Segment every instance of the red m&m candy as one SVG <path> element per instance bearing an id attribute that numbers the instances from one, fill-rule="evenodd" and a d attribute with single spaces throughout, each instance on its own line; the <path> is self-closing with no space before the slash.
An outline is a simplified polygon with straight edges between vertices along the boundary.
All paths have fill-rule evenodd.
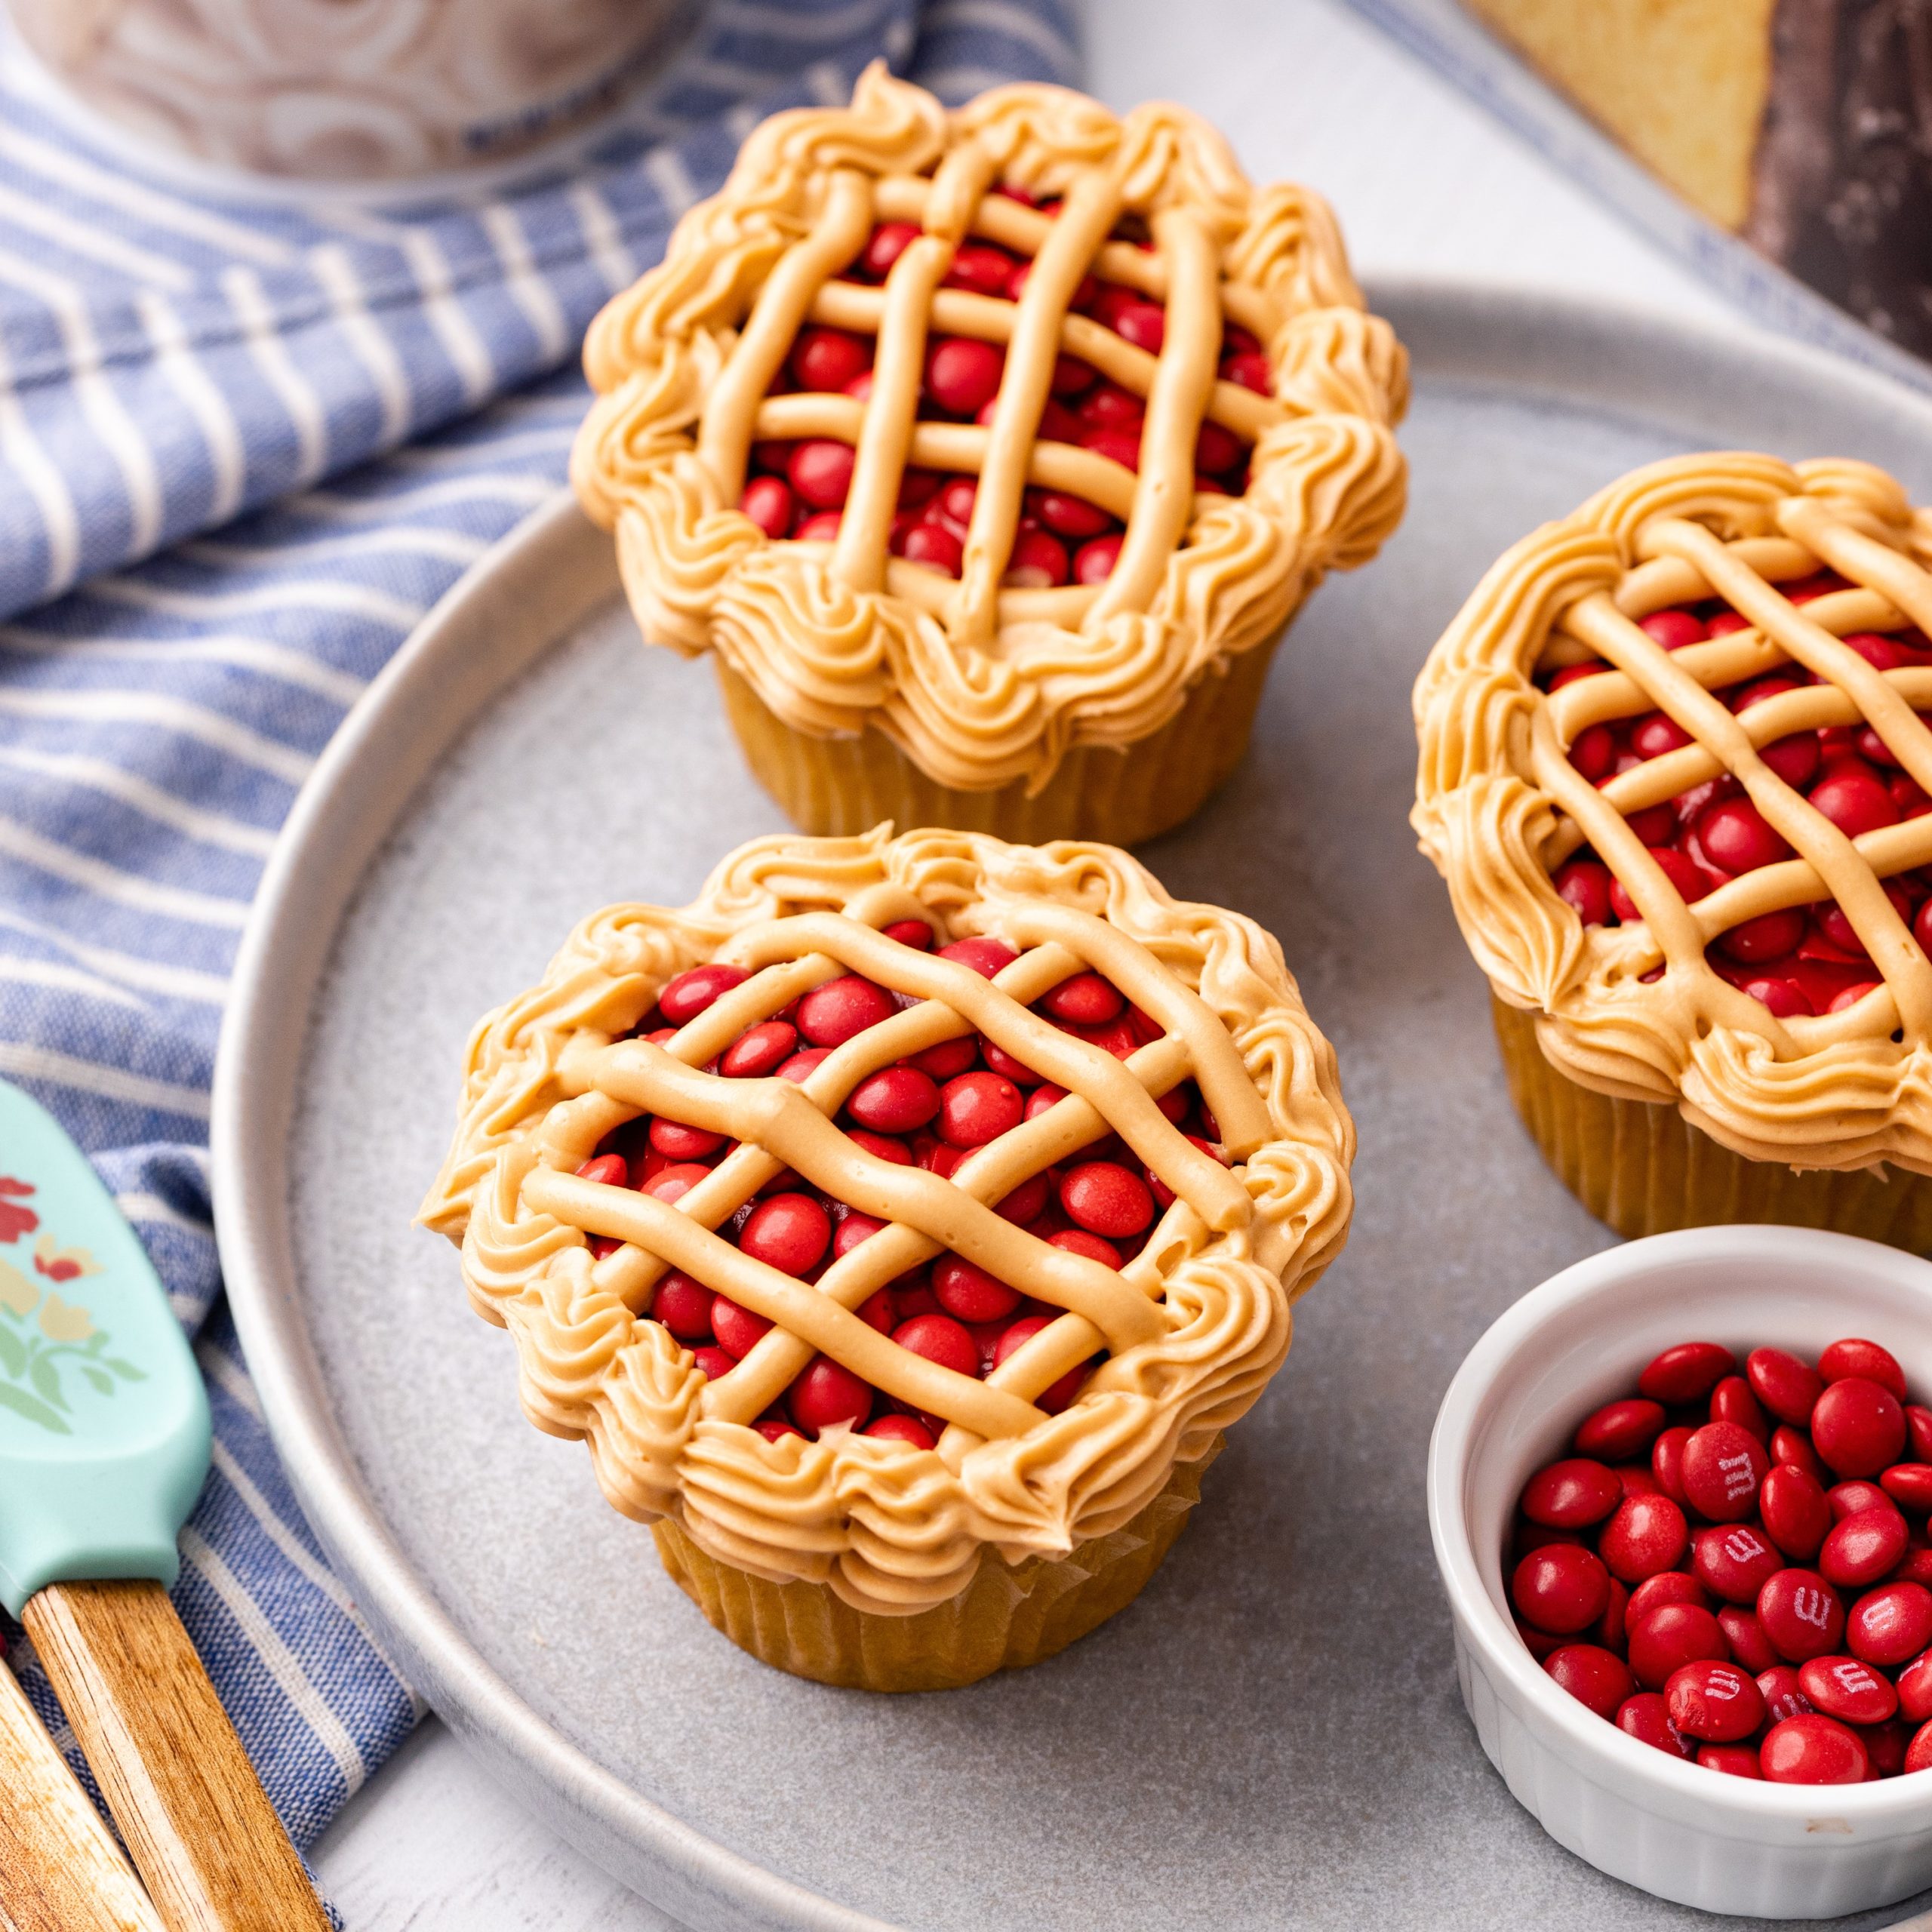
<path id="1" fill-rule="evenodd" d="M 1842 1586 L 1857 1587 L 1875 1583 L 1890 1572 L 1905 1552 L 1909 1534 L 1903 1516 L 1890 1504 L 1861 1509 L 1844 1518 L 1827 1536 L 1820 1552 L 1817 1567 L 1830 1582 Z"/>
<path id="2" fill-rule="evenodd" d="M 1718 1623 L 1729 1645 L 1732 1659 L 1755 1676 L 1781 1665 L 1781 1660 L 1752 1611 L 1734 1603 L 1727 1604 L 1717 1612 Z"/>
<path id="3" fill-rule="evenodd" d="M 832 1240 L 831 1220 L 827 1211 L 814 1197 L 795 1192 L 771 1195 L 755 1205 L 740 1232 L 739 1245 L 743 1253 L 786 1274 L 799 1277 L 808 1272 L 823 1257 Z"/>
<path id="4" fill-rule="evenodd" d="M 1922 1516 L 1932 1511 L 1932 1462 L 1897 1463 L 1881 1472 L 1879 1486 L 1903 1510 Z"/>
<path id="5" fill-rule="evenodd" d="M 1932 1718 L 1932 1649 L 1917 1656 L 1898 1673 L 1896 1681 L 1902 1715 L 1916 1724 Z"/>
<path id="6" fill-rule="evenodd" d="M 1826 1492 L 1835 1524 L 1849 1516 L 1869 1509 L 1886 1510 L 1900 1514 L 1897 1500 L 1880 1484 L 1855 1478 L 1835 1483 Z"/>
<path id="7" fill-rule="evenodd" d="M 1721 1660 L 1729 1656 L 1729 1645 L 1715 1617 L 1708 1610 L 1687 1603 L 1664 1604 L 1651 1611 L 1629 1629 L 1629 1663 L 1638 1683 L 1647 1689 L 1661 1689 L 1675 1672 L 1687 1663 L 1703 1660 Z"/>
<path id="8" fill-rule="evenodd" d="M 998 1320 L 1012 1313 L 1021 1300 L 1019 1293 L 981 1268 L 958 1256 L 948 1254 L 934 1263 L 931 1276 L 933 1292 L 946 1313 L 963 1322 L 983 1322 Z"/>
<path id="9" fill-rule="evenodd" d="M 1866 1748 L 1852 1730 L 1821 1713 L 1808 1712 L 1786 1718 L 1771 1727 L 1760 1746 L 1760 1764 L 1767 1781 L 1819 1785 L 1844 1785 L 1863 1783 L 1870 1767 Z"/>
<path id="10" fill-rule="evenodd" d="M 1040 1001 L 1042 1010 L 1055 1018 L 1083 1025 L 1100 1025 L 1117 1018 L 1124 1008 L 1124 998 L 1112 984 L 1097 972 L 1079 972 L 1054 988 Z"/>
<path id="11" fill-rule="evenodd" d="M 1520 1615 L 1537 1628 L 1560 1635 L 1581 1632 L 1601 1618 L 1608 1602 L 1610 1576 L 1602 1561 L 1592 1552 L 1577 1546 L 1555 1543 L 1536 1550 L 1521 1559 L 1512 1577 L 1511 1598 Z"/>
<path id="12" fill-rule="evenodd" d="M 1571 1458 L 1547 1466 L 1533 1476 L 1523 1492 L 1520 1505 L 1524 1515 L 1534 1522 L 1558 1527 L 1581 1527 L 1601 1521 L 1615 1510 L 1623 1496 L 1622 1484 L 1606 1466 L 1590 1458 Z"/>
<path id="13" fill-rule="evenodd" d="M 1706 1398 L 1721 1380 L 1735 1371 L 1736 1361 L 1730 1350 L 1715 1343 L 1693 1341 L 1663 1350 L 1646 1366 L 1638 1377 L 1638 1393 L 1644 1398 L 1666 1405 L 1684 1404 Z"/>
<path id="14" fill-rule="evenodd" d="M 983 1145 L 1021 1124 L 1024 1104 L 1019 1088 L 1011 1081 L 989 1070 L 962 1074 L 947 1081 L 940 1091 L 939 1129 L 941 1138 L 949 1146 L 964 1150 Z"/>
<path id="15" fill-rule="evenodd" d="M 1779 1663 L 1758 1674 L 1756 1681 L 1764 1702 L 1767 1724 L 1775 1724 L 1789 1717 L 1809 1711 L 1813 1708 L 1803 1694 L 1796 1669 L 1789 1663 Z"/>
<path id="16" fill-rule="evenodd" d="M 1627 1700 L 1617 1710 L 1614 1720 L 1619 1729 L 1638 1741 L 1681 1758 L 1693 1758 L 1697 1747 L 1678 1731 L 1670 1721 L 1665 1700 L 1660 1692 L 1641 1692 Z"/>
<path id="17" fill-rule="evenodd" d="M 872 1390 L 863 1379 L 836 1361 L 822 1355 L 816 1356 L 792 1385 L 786 1399 L 793 1419 L 805 1433 L 815 1435 L 834 1426 L 854 1426 L 867 1420 L 872 1406 Z"/>
<path id="18" fill-rule="evenodd" d="M 1755 1607 L 1760 1626 L 1783 1658 L 1797 1663 L 1835 1650 L 1841 1639 L 1844 1623 L 1844 1607 L 1835 1589 L 1820 1574 L 1804 1568 L 1784 1568 L 1766 1580 L 1760 1589 Z"/>
<path id="19" fill-rule="evenodd" d="M 1903 1454 L 1906 1431 L 1903 1409 L 1897 1397 L 1880 1383 L 1859 1375 L 1831 1382 L 1820 1397 L 1812 1414 L 1810 1431 L 1818 1454 L 1829 1468 L 1841 1476 L 1869 1477 L 1875 1475 Z"/>
<path id="20" fill-rule="evenodd" d="M 1630 1672 L 1623 1660 L 1609 1650 L 1589 1644 L 1571 1644 L 1558 1648 L 1544 1660 L 1544 1669 L 1556 1683 L 1604 1718 L 1612 1718 L 1636 1689 Z"/>
<path id="21" fill-rule="evenodd" d="M 1712 1392 L 1709 1407 L 1712 1422 L 1730 1423 L 1744 1430 L 1761 1444 L 1767 1444 L 1772 1426 L 1746 1377 L 1733 1374 L 1721 1380 Z"/>
<path id="22" fill-rule="evenodd" d="M 1683 1512 L 1668 1497 L 1661 1494 L 1634 1496 L 1621 1503 L 1598 1539 L 1599 1554 L 1612 1574 L 1629 1585 L 1675 1567 L 1686 1547 L 1687 1531 Z"/>
<path id="23" fill-rule="evenodd" d="M 1143 1232 L 1152 1222 L 1155 1203 L 1149 1188 L 1139 1174 L 1115 1161 L 1089 1161 L 1070 1168 L 1060 1183 L 1060 1204 L 1070 1219 L 1089 1232 L 1110 1239 L 1126 1239 Z"/>
<path id="24" fill-rule="evenodd" d="M 814 1047 L 834 1048 L 890 1017 L 897 1010 L 891 995 L 882 987 L 854 974 L 832 980 L 809 990 L 798 1002 L 797 1024 L 800 1032 Z"/>
<path id="25" fill-rule="evenodd" d="M 891 1339 L 899 1346 L 938 1365 L 968 1376 L 977 1374 L 979 1352 L 968 1331 L 956 1320 L 944 1314 L 917 1315 L 894 1331 Z"/>
<path id="26" fill-rule="evenodd" d="M 1781 1423 L 1772 1432 L 1768 1452 L 1773 1466 L 1788 1465 L 1801 1469 L 1823 1487 L 1829 1476 L 1816 1454 L 1807 1431 Z"/>
<path id="27" fill-rule="evenodd" d="M 659 1010 L 665 1021 L 674 1027 L 681 1027 L 724 994 L 750 977 L 746 968 L 731 964 L 713 964 L 696 968 L 676 976 L 664 986 L 659 997 Z"/>
<path id="28" fill-rule="evenodd" d="M 1767 1473 L 1761 1487 L 1758 1505 L 1765 1533 L 1787 1556 L 1809 1560 L 1815 1556 L 1833 1524 L 1831 1509 L 1823 1490 L 1806 1471 L 1789 1464 L 1778 1464 Z"/>
<path id="29" fill-rule="evenodd" d="M 666 1274 L 658 1283 L 649 1312 L 679 1340 L 688 1342 L 709 1342 L 712 1337 L 712 1315 L 714 1298 L 712 1292 L 685 1274 L 675 1271 Z"/>
<path id="30" fill-rule="evenodd" d="M 1660 1489 L 1681 1506 L 1687 1501 L 1682 1484 L 1682 1459 L 1684 1448 L 1694 1431 L 1687 1426 L 1678 1426 L 1665 1429 L 1657 1437 L 1651 1449 L 1651 1473 Z"/>
<path id="31" fill-rule="evenodd" d="M 1783 1567 L 1783 1558 L 1768 1540 L 1749 1524 L 1715 1524 L 1698 1531 L 1693 1539 L 1693 1567 L 1699 1579 L 1717 1595 L 1734 1604 L 1754 1603 L 1763 1584 Z"/>
<path id="32" fill-rule="evenodd" d="M 1576 1432 L 1573 1445 L 1577 1454 L 1608 1463 L 1626 1462 L 1647 1451 L 1665 1424 L 1666 1415 L 1661 1404 L 1641 1398 L 1627 1398 L 1607 1404 L 1586 1419 Z"/>
<path id="33" fill-rule="evenodd" d="M 1019 955 L 1004 942 L 992 936 L 974 935 L 949 943 L 940 949 L 937 958 L 968 967 L 985 978 L 992 979 L 1017 960 Z"/>
<path id="34" fill-rule="evenodd" d="M 1707 1611 L 1712 1606 L 1709 1594 L 1695 1577 L 1681 1570 L 1672 1570 L 1653 1576 L 1635 1586 L 1630 1592 L 1626 1615 L 1626 1632 L 1633 1629 L 1652 1611 L 1671 1603 L 1686 1603 Z"/>
<path id="35" fill-rule="evenodd" d="M 848 1099 L 847 1109 L 854 1120 L 866 1128 L 891 1135 L 906 1134 L 925 1125 L 940 1107 L 940 1090 L 929 1075 L 912 1066 L 894 1066 L 883 1069 L 862 1080 Z"/>
<path id="36" fill-rule="evenodd" d="M 1860 1660 L 1841 1655 L 1819 1657 L 1804 1662 L 1798 1672 L 1801 1689 L 1817 1711 L 1849 1723 L 1863 1725 L 1879 1723 L 1890 1717 L 1897 1707 L 1897 1689 L 1883 1674 Z"/>
<path id="37" fill-rule="evenodd" d="M 1853 1377 L 1873 1381 L 1903 1402 L 1907 1392 L 1904 1371 L 1895 1356 L 1878 1344 L 1863 1339 L 1848 1338 L 1835 1341 L 1826 1348 L 1820 1357 L 1819 1371 L 1823 1381 L 1829 1385 Z"/>
<path id="38" fill-rule="evenodd" d="M 721 1294 L 714 1296 L 711 1312 L 712 1327 L 721 1347 L 734 1359 L 742 1359 L 774 1325 L 768 1319 L 754 1313 Z"/>
<path id="39" fill-rule="evenodd" d="M 937 1446 L 937 1440 L 932 1431 L 916 1417 L 898 1414 L 889 1414 L 876 1418 L 866 1426 L 862 1432 L 866 1435 L 904 1443 L 915 1448 L 930 1451 Z"/>
<path id="40" fill-rule="evenodd" d="M 771 1019 L 749 1029 L 724 1051 L 719 1061 L 719 1072 L 732 1078 L 762 1078 L 774 1073 L 795 1051 L 798 1036 L 795 1028 L 787 1022 Z"/>
<path id="41" fill-rule="evenodd" d="M 1713 1659 L 1687 1663 L 1672 1674 L 1664 1692 L 1670 1720 L 1683 1735 L 1704 1742 L 1728 1743 L 1749 1736 L 1758 1728 L 1764 1715 L 1763 1701 L 1754 1678 L 1734 1665 Z"/>
<path id="42" fill-rule="evenodd" d="M 1852 1654 L 1865 1661 L 1882 1666 L 1900 1666 L 1932 1644 L 1932 1592 L 1914 1582 L 1894 1582 L 1868 1591 L 1853 1607 L 1847 1617 L 1845 1641 Z"/>
<path id="43" fill-rule="evenodd" d="M 1825 1384 L 1823 1376 L 1796 1357 L 1783 1350 L 1763 1348 L 1752 1352 L 1746 1370 L 1752 1390 L 1764 1407 L 1782 1422 L 1795 1426 L 1805 1426 Z"/>
<path id="44" fill-rule="evenodd" d="M 1770 1465 L 1762 1444 L 1737 1423 L 1721 1421 L 1710 1423 L 1695 1431 L 1684 1447 L 1682 1480 L 1687 1503 L 1712 1522 L 1739 1521 L 1755 1512 L 1759 1488 Z"/>

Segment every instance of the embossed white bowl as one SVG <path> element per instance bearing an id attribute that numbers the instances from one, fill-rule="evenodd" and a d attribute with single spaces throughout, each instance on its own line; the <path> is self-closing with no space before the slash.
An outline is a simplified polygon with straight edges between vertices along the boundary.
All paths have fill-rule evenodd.
<path id="1" fill-rule="evenodd" d="M 1533 1469 L 1561 1454 L 1574 1426 L 1595 1406 L 1633 1389 L 1640 1368 L 1663 1346 L 1691 1339 L 1719 1340 L 1743 1355 L 1752 1346 L 1777 1346 L 1813 1357 L 1836 1336 L 1866 1335 L 1893 1349 L 1917 1394 L 1932 1390 L 1932 1263 L 1896 1250 L 1844 1235 L 1780 1226 L 1734 1225 L 1662 1235 L 1607 1251 L 1563 1271 L 1520 1300 L 1491 1327 L 1465 1360 L 1443 1399 L 1432 1441 L 1427 1481 L 1432 1539 L 1454 1619 L 1460 1690 L 1483 1748 L 1518 1798 L 1560 1844 L 1605 1872 L 1660 1897 L 1712 1912 L 1779 1918 L 1827 1918 L 1890 1903 L 1932 1885 L 1932 1775 L 1916 1775 L 1850 1787 L 1781 1786 L 1721 1775 L 1637 1743 L 1558 1688 L 1515 1634 L 1501 1557 L 1515 1500 Z"/>

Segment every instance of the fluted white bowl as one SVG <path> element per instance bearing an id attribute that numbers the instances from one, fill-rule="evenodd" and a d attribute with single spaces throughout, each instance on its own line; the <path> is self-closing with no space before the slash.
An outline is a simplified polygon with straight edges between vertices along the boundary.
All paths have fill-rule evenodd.
<path id="1" fill-rule="evenodd" d="M 1888 1904 L 1932 1885 L 1932 1774 L 1844 1787 L 1782 1786 L 1715 1773 L 1635 1741 L 1557 1687 L 1516 1635 L 1509 1609 L 1502 1555 L 1516 1498 L 1533 1471 L 1563 1454 L 1574 1427 L 1596 1405 L 1634 1390 L 1638 1372 L 1662 1348 L 1688 1340 L 1715 1340 L 1743 1355 L 1754 1346 L 1780 1346 L 1813 1359 L 1830 1340 L 1851 1334 L 1879 1340 L 1900 1359 L 1915 1395 L 1932 1390 L 1932 1264 L 1895 1249 L 1844 1235 L 1783 1226 L 1731 1225 L 1661 1235 L 1607 1251 L 1563 1271 L 1515 1303 L 1472 1349 L 1444 1395 L 1432 1436 L 1427 1476 L 1431 1535 L 1454 1620 L 1460 1687 L 1481 1746 L 1517 1798 L 1559 1843 L 1604 1872 L 1662 1897 L 1712 1912 L 1780 1918 L 1828 1918 Z"/>

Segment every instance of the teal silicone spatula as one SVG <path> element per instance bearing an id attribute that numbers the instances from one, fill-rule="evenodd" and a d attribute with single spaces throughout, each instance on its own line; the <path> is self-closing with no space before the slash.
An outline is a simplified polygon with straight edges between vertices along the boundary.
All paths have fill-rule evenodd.
<path id="1" fill-rule="evenodd" d="M 320 1932 L 327 1918 L 166 1595 L 180 1568 L 176 1540 L 209 1470 L 211 1427 L 205 1391 L 186 1341 L 144 1251 L 80 1151 L 47 1112 L 20 1091 L 0 1082 L 0 1602 L 25 1625 L 162 1921 L 174 1932 Z"/>

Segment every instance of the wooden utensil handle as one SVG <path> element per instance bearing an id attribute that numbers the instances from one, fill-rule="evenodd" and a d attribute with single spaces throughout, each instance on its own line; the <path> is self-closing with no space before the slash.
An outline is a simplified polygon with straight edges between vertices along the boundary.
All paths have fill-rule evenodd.
<path id="1" fill-rule="evenodd" d="M 37 1717 L 11 1672 L 0 1666 L 0 1925 L 8 1932 L 162 1932 L 162 1923 L 105 1824 Z"/>
<path id="2" fill-rule="evenodd" d="M 328 1921 L 319 1902 L 162 1586 L 148 1580 L 49 1585 L 27 1602 L 23 1621 L 168 1932 L 326 1932 Z"/>

